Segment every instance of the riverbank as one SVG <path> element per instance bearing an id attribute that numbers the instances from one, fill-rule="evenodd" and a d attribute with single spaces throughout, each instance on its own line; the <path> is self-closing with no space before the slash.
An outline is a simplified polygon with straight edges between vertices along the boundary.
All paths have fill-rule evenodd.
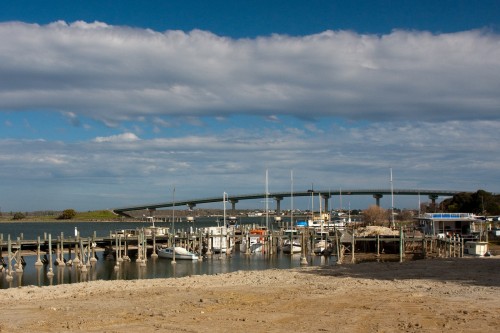
<path id="1" fill-rule="evenodd" d="M 48 332 L 83 330 L 89 332 L 120 332 L 138 330 L 150 331 L 193 332 L 211 331 L 218 332 L 240 332 L 247 331 L 270 332 L 313 331 L 348 332 L 382 332 L 386 331 L 427 332 L 465 331 L 496 332 L 500 324 L 500 298 L 500 258 L 437 259 L 413 261 L 401 263 L 378 263 L 374 262 L 287 270 L 241 271 L 226 274 L 195 276 L 182 278 L 126 281 L 102 281 L 45 287 L 29 287 L 1 290 L 2 312 L 0 331 L 19 332 L 31 331 Z"/>

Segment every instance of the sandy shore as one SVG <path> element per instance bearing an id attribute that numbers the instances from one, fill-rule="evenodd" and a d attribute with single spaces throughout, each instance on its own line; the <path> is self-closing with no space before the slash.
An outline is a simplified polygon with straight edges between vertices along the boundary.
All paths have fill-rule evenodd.
<path id="1" fill-rule="evenodd" d="M 391 332 L 399 331 L 408 332 L 497 332 L 500 326 L 500 257 L 487 258 L 437 259 L 398 263 L 367 263 L 322 267 L 309 267 L 291 270 L 246 271 L 210 276 L 194 276 L 182 278 L 126 281 L 99 281 L 61 286 L 16 288 L 0 291 L 0 332 L 62 332 L 75 331 L 98 332 L 131 332 L 139 330 L 143 332 Z"/>

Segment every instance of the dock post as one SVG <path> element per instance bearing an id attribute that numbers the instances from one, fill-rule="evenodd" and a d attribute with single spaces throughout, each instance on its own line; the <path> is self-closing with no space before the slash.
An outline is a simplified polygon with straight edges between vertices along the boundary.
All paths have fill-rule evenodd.
<path id="1" fill-rule="evenodd" d="M 300 265 L 308 265 L 308 263 L 306 255 L 306 249 L 307 243 L 305 237 L 305 233 L 303 230 L 301 240 L 301 252 Z M 291 244 L 291 254 L 293 254 L 293 241 Z"/>
<path id="2" fill-rule="evenodd" d="M 141 235 L 140 230 L 136 230 L 137 232 L 137 256 L 136 263 L 140 264 L 142 262 L 142 258 L 141 241 Z"/>
<path id="3" fill-rule="evenodd" d="M 378 233 L 376 236 L 376 256 L 379 257 L 380 255 L 380 236 Z"/>
<path id="4" fill-rule="evenodd" d="M 352 232 L 351 247 L 351 262 L 354 263 L 355 263 L 355 237 L 354 228 Z"/>
<path id="5" fill-rule="evenodd" d="M 198 261 L 202 261 L 203 259 L 203 233 L 200 227 L 199 234 L 199 242 L 198 246 L 199 250 Z"/>
<path id="6" fill-rule="evenodd" d="M 85 261 L 85 254 L 83 246 L 83 239 L 79 237 L 79 241 L 81 257 L 81 261 L 79 266 L 82 273 L 85 272 L 87 272 L 87 267 Z"/>
<path id="7" fill-rule="evenodd" d="M 120 263 L 119 265 L 120 260 L 119 253 L 120 252 L 119 247 L 119 240 L 121 235 L 117 234 L 116 233 L 115 244 L 115 259 L 116 257 L 114 269 L 115 271 L 119 269 L 120 267 Z"/>
<path id="8" fill-rule="evenodd" d="M 120 234 L 118 234 L 116 238 L 116 262 L 118 263 L 123 261 L 122 254 L 122 235 Z"/>
<path id="9" fill-rule="evenodd" d="M 4 259 L 3 258 L 2 248 L 3 244 L 3 233 L 0 233 L 0 260 Z M 2 272 L 4 268 L 3 265 L 0 265 L 0 272 Z"/>
<path id="10" fill-rule="evenodd" d="M 404 252 L 404 235 L 402 225 L 401 223 L 400 226 L 399 234 L 400 240 L 400 250 L 399 248 L 400 255 L 399 262 L 401 263 L 403 262 Z"/>
<path id="11" fill-rule="evenodd" d="M 73 263 L 76 264 L 77 267 L 80 262 L 80 257 L 79 248 L 78 244 L 79 232 L 77 232 L 77 236 L 75 236 L 74 248 L 75 252 L 75 258 L 73 259 Z"/>
<path id="12" fill-rule="evenodd" d="M 144 266 L 146 266 L 147 258 L 147 237 L 144 231 L 143 232 L 143 256 Z"/>
<path id="13" fill-rule="evenodd" d="M 17 239 L 18 245 L 18 249 L 16 253 L 16 272 L 18 273 L 22 273 L 23 271 L 21 253 L 21 239 L 19 236 Z"/>
<path id="14" fill-rule="evenodd" d="M 450 259 L 452 257 L 451 252 L 451 236 L 448 243 L 448 244 L 449 253 L 448 251 L 449 254 Z"/>
<path id="15" fill-rule="evenodd" d="M 153 251 L 151 255 L 151 258 L 155 259 L 158 258 L 158 254 L 156 252 L 156 231 L 154 228 L 153 233 Z"/>
<path id="16" fill-rule="evenodd" d="M 96 245 L 95 240 L 96 236 L 96 232 L 94 231 L 91 242 L 91 256 L 90 261 L 91 265 L 96 262 L 97 262 L 96 253 Z"/>
<path id="17" fill-rule="evenodd" d="M 130 261 L 130 257 L 128 255 L 128 233 L 125 233 L 124 238 L 124 253 L 123 260 L 128 261 Z"/>
<path id="18" fill-rule="evenodd" d="M 138 250 L 142 252 L 142 261 L 140 262 L 140 266 L 143 267 L 147 266 L 146 265 L 147 257 L 146 258 L 147 251 L 146 253 L 147 249 L 146 237 L 144 231 L 144 230 L 143 228 L 140 234 L 141 246 L 142 247 Z"/>
<path id="19" fill-rule="evenodd" d="M 207 255 L 212 255 L 213 241 L 213 230 L 212 230 L 209 235 L 207 232 Z"/>
<path id="20" fill-rule="evenodd" d="M 8 238 L 8 260 L 7 271 L 6 280 L 9 282 L 13 280 L 12 271 L 12 247 L 10 235 L 9 233 Z"/>
<path id="21" fill-rule="evenodd" d="M 37 259 L 35 263 L 35 266 L 42 266 L 43 264 L 40 258 L 40 236 L 37 236 Z"/>
<path id="22" fill-rule="evenodd" d="M 60 250 L 61 250 L 60 254 L 60 258 L 58 258 L 60 264 L 62 265 L 66 264 L 64 262 L 64 234 L 65 233 L 61 232 L 61 239 Z"/>
<path id="23" fill-rule="evenodd" d="M 243 237 L 245 237 L 245 254 L 247 255 L 251 254 L 250 243 L 250 237 L 248 228 L 245 228 L 245 233 Z"/>
<path id="24" fill-rule="evenodd" d="M 52 240 L 50 232 L 48 235 L 49 255 L 49 270 L 47 273 L 47 277 L 52 278 L 54 275 L 53 270 L 52 253 Z"/>
<path id="25" fill-rule="evenodd" d="M 55 265 L 59 265 L 64 264 L 63 259 L 62 261 L 63 253 L 63 236 L 61 232 L 61 235 L 57 237 L 57 240 L 55 240 L 56 245 L 56 249 L 55 256 L 56 256 L 55 261 Z"/>
<path id="26" fill-rule="evenodd" d="M 91 245 L 91 239 L 89 238 L 87 238 L 86 255 L 86 267 L 89 268 L 92 266 L 91 262 L 92 256 L 93 250 L 92 252 Z"/>
<path id="27" fill-rule="evenodd" d="M 335 225 L 334 224 L 335 242 L 337 258 L 337 262 L 336 262 L 338 265 L 342 263 L 341 244 L 340 245 L 339 231 L 337 230 Z"/>

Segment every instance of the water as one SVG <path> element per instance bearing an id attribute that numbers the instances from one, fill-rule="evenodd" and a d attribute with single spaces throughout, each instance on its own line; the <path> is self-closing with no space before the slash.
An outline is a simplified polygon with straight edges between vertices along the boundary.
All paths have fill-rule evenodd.
<path id="1" fill-rule="evenodd" d="M 0 289 L 33 285 L 40 286 L 75 283 L 99 280 L 126 280 L 180 277 L 194 275 L 226 273 L 241 270 L 262 270 L 275 268 L 286 269 L 300 266 L 300 255 L 296 254 L 292 256 L 279 253 L 273 255 L 255 254 L 247 255 L 237 252 L 229 256 L 216 254 L 201 261 L 193 261 L 177 260 L 177 264 L 172 265 L 170 260 L 158 258 L 157 259 L 149 258 L 145 267 L 133 261 L 120 263 L 120 268 L 115 270 L 115 260 L 104 260 L 100 251 L 97 263 L 86 272 L 82 272 L 75 266 L 53 266 L 54 277 L 47 278 L 48 266 L 35 267 L 36 256 L 25 256 L 26 264 L 22 273 L 13 273 L 13 280 L 9 282 L 5 279 L 6 271 L 0 272 Z M 52 222 L 46 223 L 35 222 L 31 223 L 0 223 L 0 232 L 3 236 L 4 244 L 9 233 L 13 241 L 23 233 L 23 239 L 36 239 L 39 235 L 43 240 L 44 234 L 51 234 L 54 239 L 63 232 L 65 236 L 73 236 L 76 226 L 82 237 L 91 237 L 95 232 L 98 237 L 107 236 L 112 231 L 116 230 L 141 228 L 150 224 L 139 222 L 111 222 L 99 223 L 87 222 L 83 223 L 69 222 Z M 217 225 L 214 219 L 200 219 L 193 223 L 183 222 L 175 223 L 175 229 L 202 228 Z M 335 257 L 309 256 L 308 261 L 310 265 L 333 265 L 336 261 Z M 241 220 L 241 224 L 262 224 L 261 219 L 250 218 Z M 155 226 L 171 227 L 171 223 L 155 223 Z M 272 226 L 278 228 L 277 224 Z M 4 252 L 4 257 L 8 254 Z"/>

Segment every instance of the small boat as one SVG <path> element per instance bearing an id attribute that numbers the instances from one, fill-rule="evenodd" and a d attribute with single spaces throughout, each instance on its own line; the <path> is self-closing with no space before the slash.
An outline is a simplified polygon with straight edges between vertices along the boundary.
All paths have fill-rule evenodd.
<path id="1" fill-rule="evenodd" d="M 240 245 L 240 252 L 245 253 L 247 250 L 247 246 L 250 253 L 256 253 L 263 252 L 263 249 L 265 241 L 266 229 L 253 229 L 249 231 L 248 237 L 243 238 Z"/>
<path id="2" fill-rule="evenodd" d="M 314 247 L 313 251 L 315 255 L 327 255 L 331 254 L 332 250 L 332 245 L 330 241 L 329 240 L 321 239 L 316 239 L 315 244 L 314 242 Z"/>
<path id="3" fill-rule="evenodd" d="M 189 251 L 182 247 L 177 247 L 176 245 L 175 250 L 175 259 L 178 260 L 198 260 L 198 255 Z M 160 258 L 173 259 L 174 257 L 174 248 L 172 247 L 168 247 L 166 248 L 159 248 L 158 251 L 158 255 Z"/>
<path id="4" fill-rule="evenodd" d="M 282 252 L 287 254 L 300 253 L 302 248 L 300 242 L 297 240 L 293 240 L 291 243 L 288 239 L 283 242 Z"/>
<path id="5" fill-rule="evenodd" d="M 225 226 L 218 226 L 216 227 L 209 227 L 204 229 L 204 232 L 209 235 L 210 239 L 209 245 L 209 249 L 214 253 L 227 253 L 232 252 L 234 244 L 234 238 L 230 236 L 232 230 L 234 233 L 234 228 L 228 228 Z"/>

